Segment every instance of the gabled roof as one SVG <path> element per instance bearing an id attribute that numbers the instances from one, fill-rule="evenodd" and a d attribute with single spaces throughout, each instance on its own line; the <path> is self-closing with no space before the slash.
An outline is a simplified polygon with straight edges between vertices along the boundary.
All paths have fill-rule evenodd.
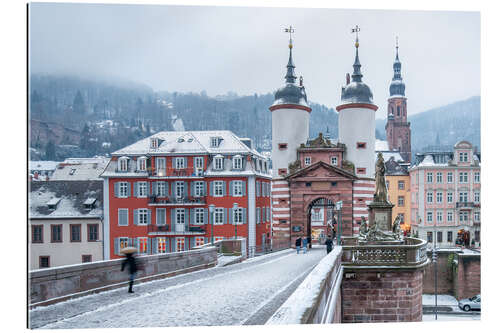
<path id="1" fill-rule="evenodd" d="M 50 178 L 51 181 L 76 181 L 99 180 L 103 180 L 99 178 L 100 174 L 104 171 L 109 162 L 110 158 L 103 158 L 99 160 L 93 160 L 88 163 L 84 161 L 76 164 L 70 164 L 66 165 L 61 163 Z"/>
<path id="2" fill-rule="evenodd" d="M 333 166 L 322 161 L 319 161 L 305 168 L 303 168 L 291 174 L 286 176 L 285 179 L 289 180 L 290 179 L 296 178 L 307 175 L 308 173 L 321 167 L 350 179 L 358 179 L 358 177 L 348 171 L 338 167 L 334 166 Z"/>

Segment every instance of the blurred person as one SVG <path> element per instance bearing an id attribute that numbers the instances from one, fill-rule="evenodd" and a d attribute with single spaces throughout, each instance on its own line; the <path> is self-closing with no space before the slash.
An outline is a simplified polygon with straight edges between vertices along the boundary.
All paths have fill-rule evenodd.
<path id="1" fill-rule="evenodd" d="M 124 271 L 125 267 L 128 266 L 129 278 L 129 287 L 128 292 L 131 293 L 135 293 L 132 289 L 135 277 L 137 273 L 138 267 L 135 257 L 133 252 L 126 252 L 126 257 L 122 263 L 121 267 L 121 271 Z"/>

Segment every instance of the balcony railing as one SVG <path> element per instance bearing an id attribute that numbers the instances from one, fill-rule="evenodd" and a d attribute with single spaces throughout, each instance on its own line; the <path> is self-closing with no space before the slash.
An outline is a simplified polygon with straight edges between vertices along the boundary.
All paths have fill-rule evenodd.
<path id="1" fill-rule="evenodd" d="M 193 197 L 189 196 L 185 197 L 165 197 L 149 196 L 148 204 L 153 205 L 203 205 L 207 202 L 205 197 Z"/>
<path id="2" fill-rule="evenodd" d="M 153 177 L 166 177 L 164 178 L 173 177 L 204 177 L 204 171 L 200 169 L 201 170 L 193 170 L 192 168 L 180 169 L 174 169 L 168 168 L 166 169 L 158 169 L 160 170 L 153 169 L 149 169 L 148 172 L 148 176 Z"/>
<path id="3" fill-rule="evenodd" d="M 473 208 L 477 206 L 478 208 L 479 206 L 479 204 L 475 204 L 474 202 L 456 202 L 456 208 L 472 209 Z"/>
<path id="4" fill-rule="evenodd" d="M 162 235 L 174 235 L 191 234 L 195 233 L 196 234 L 204 234 L 206 233 L 205 226 L 189 226 L 180 231 L 174 229 L 176 227 L 170 228 L 170 225 L 159 225 L 151 224 L 149 225 L 148 226 L 148 233 L 152 233 Z"/>
<path id="5" fill-rule="evenodd" d="M 376 266 L 405 267 L 416 267 L 426 265 L 428 260 L 426 250 L 427 241 L 415 238 L 405 238 L 404 244 L 391 244 L 387 245 L 383 244 L 365 245 L 342 245 L 343 250 L 342 259 L 342 264 L 349 267 L 353 266 L 364 267 Z"/>

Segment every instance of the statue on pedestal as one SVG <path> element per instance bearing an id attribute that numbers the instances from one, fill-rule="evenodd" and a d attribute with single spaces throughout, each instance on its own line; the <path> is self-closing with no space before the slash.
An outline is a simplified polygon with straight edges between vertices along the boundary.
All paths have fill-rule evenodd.
<path id="1" fill-rule="evenodd" d="M 387 196 L 387 190 L 385 178 L 385 170 L 386 172 L 384 160 L 382 155 L 379 151 L 377 158 L 376 165 L 376 171 L 375 176 L 376 184 L 374 198 L 374 202 L 388 203 Z"/>

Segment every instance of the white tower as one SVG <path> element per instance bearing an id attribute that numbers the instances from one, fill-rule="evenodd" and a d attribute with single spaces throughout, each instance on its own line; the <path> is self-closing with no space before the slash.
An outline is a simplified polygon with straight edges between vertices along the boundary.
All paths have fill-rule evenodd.
<path id="1" fill-rule="evenodd" d="M 291 34 L 294 28 L 290 27 L 284 31 L 290 33 L 289 48 L 289 60 L 287 66 L 287 73 L 285 77 L 285 86 L 277 90 L 275 94 L 275 101 L 269 109 L 272 113 L 272 147 L 273 179 L 280 178 L 288 173 L 288 165 L 297 159 L 297 154 L 296 150 L 302 143 L 306 143 L 309 136 L 309 121 L 311 109 L 308 104 L 305 89 L 302 83 L 302 77 L 298 86 L 296 83 L 296 77 L 294 73 L 294 64 L 292 58 L 292 43 Z"/>
<path id="2" fill-rule="evenodd" d="M 356 50 L 355 61 L 353 65 L 354 70 L 352 76 L 352 82 L 350 82 L 349 74 L 347 73 L 346 86 L 342 87 L 341 103 L 336 109 L 339 113 L 339 118 L 338 122 L 339 130 L 339 142 L 346 145 L 345 159 L 354 164 L 354 171 L 357 177 L 362 177 L 375 178 L 375 113 L 378 108 L 372 101 L 373 96 L 369 87 L 361 81 L 362 75 L 360 69 L 361 65 L 359 61 L 358 52 L 359 43 L 357 33 L 360 29 L 357 27 L 352 31 L 356 33 L 356 40 L 355 44 Z"/>

